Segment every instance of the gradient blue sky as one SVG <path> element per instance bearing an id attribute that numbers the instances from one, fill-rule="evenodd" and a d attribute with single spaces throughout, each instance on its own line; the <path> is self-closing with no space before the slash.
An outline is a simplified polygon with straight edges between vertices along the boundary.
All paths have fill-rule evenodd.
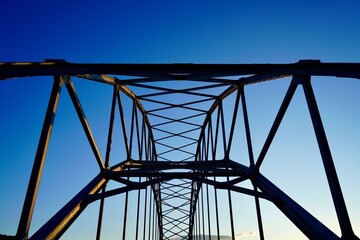
<path id="1" fill-rule="evenodd" d="M 192 1 L 157 1 L 67 1 L 20 1 L 4 0 L 0 6 L 0 61 L 42 61 L 46 59 L 64 59 L 70 62 L 139 63 L 289 63 L 304 59 L 319 59 L 324 62 L 360 62 L 360 2 L 356 0 L 332 1 Z M 47 102 L 52 82 L 49 78 L 26 78 L 0 82 L 0 194 L 0 233 L 11 234 L 15 233 Z M 331 207 L 323 171 L 302 92 L 299 88 L 271 148 L 262 169 L 264 173 L 334 231 L 338 233 L 334 212 Z M 360 82 L 354 79 L 314 78 L 313 85 L 327 132 L 355 232 L 360 236 L 360 194 L 358 190 L 360 181 Z M 59 144 L 64 160 L 55 157 L 45 167 L 42 185 L 40 189 L 38 205 L 48 206 L 35 208 L 33 227 L 38 227 L 46 216 L 51 216 L 56 208 L 62 205 L 82 187 L 97 171 L 96 164 L 88 165 L 81 152 L 89 149 L 84 137 L 73 137 L 82 132 L 68 98 L 63 94 L 53 134 L 57 140 L 52 140 L 49 150 L 49 156 L 57 156 L 55 146 Z M 248 87 L 247 92 L 255 155 L 259 152 L 288 85 L 287 79 Z M 111 90 L 79 82 L 78 91 L 89 119 L 98 124 L 98 139 L 106 138 L 100 133 L 107 130 L 107 126 L 100 126 L 102 113 L 108 115 L 109 109 L 101 106 L 109 106 Z M 266 239 L 305 239 L 302 235 L 269 203 L 263 202 Z M 63 164 L 69 166 L 56 180 L 52 180 L 51 172 L 60 169 Z M 244 204 L 235 208 L 239 211 L 246 212 L 248 198 L 240 196 Z M 80 175 L 78 184 L 70 184 L 66 179 L 75 175 Z M 240 229 L 238 233 L 256 231 L 254 224 Z M 52 184 L 58 184 L 60 195 L 49 190 Z M 71 228 L 72 237 L 82 232 Z M 68 143 L 70 138 L 76 138 L 76 144 Z M 89 225 L 78 225 L 87 229 Z M 88 217 L 93 216 L 89 209 Z"/>

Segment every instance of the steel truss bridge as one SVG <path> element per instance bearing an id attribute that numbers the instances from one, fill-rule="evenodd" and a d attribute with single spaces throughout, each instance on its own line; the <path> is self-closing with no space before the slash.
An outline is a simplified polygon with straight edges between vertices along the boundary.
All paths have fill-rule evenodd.
<path id="1" fill-rule="evenodd" d="M 360 64 L 336 63 L 325 63 L 315 60 L 306 60 L 291 64 L 74 64 L 59 60 L 47 60 L 43 62 L 0 63 L 0 80 L 39 76 L 53 76 L 53 85 L 19 222 L 17 233 L 12 236 L 0 235 L 5 239 L 58 239 L 91 203 L 98 202 L 100 207 L 97 224 L 96 239 L 100 239 L 103 222 L 103 211 L 107 198 L 122 194 L 125 198 L 122 232 L 123 239 L 128 238 L 127 225 L 136 224 L 135 239 L 206 239 L 222 239 L 219 224 L 220 205 L 227 205 L 232 240 L 236 238 L 233 205 L 233 194 L 238 193 L 253 197 L 259 239 L 265 239 L 260 200 L 272 203 L 309 239 L 359 239 L 354 233 L 342 192 L 311 82 L 311 76 L 325 76 L 360 79 Z M 331 230 L 261 173 L 261 167 L 264 160 L 295 92 L 299 87 L 303 91 L 313 127 L 341 233 L 340 237 Z M 88 141 L 99 169 L 98 174 L 64 206 L 31 236 L 29 231 L 44 164 L 62 88 L 66 88 Z M 258 157 L 254 156 L 245 93 L 248 85 L 261 84 L 265 81 L 276 81 L 283 78 L 290 78 L 290 83 Z M 112 91 L 106 152 L 103 157 L 98 147 L 73 82 L 75 77 L 111 86 Z M 246 164 L 231 152 L 238 147 L 233 144 L 236 133 L 235 128 L 243 128 L 248 159 Z M 114 124 L 118 118 L 124 151 L 120 160 L 111 158 L 111 151 L 118 146 L 112 145 Z M 128 209 L 130 192 L 136 193 L 135 209 Z M 218 199 L 218 191 L 226 191 L 227 197 L 225 202 Z M 107 189 L 107 183 L 116 183 L 118 187 Z M 136 216 L 132 222 L 127 218 L 131 211 Z M 248 182 L 251 187 L 243 187 L 243 182 Z M 225 102 L 230 96 L 232 100 L 230 104 Z M 240 118 L 243 126 L 237 126 Z"/>

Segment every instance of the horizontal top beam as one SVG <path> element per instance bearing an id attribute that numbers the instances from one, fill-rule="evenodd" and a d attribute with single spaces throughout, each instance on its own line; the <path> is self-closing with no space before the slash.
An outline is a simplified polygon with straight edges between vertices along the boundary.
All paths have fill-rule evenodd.
<path id="1" fill-rule="evenodd" d="M 27 62 L 10 62 L 0 63 L 0 79 L 5 79 L 17 77 L 40 76 L 65 75 L 90 74 L 109 74 L 155 78 L 161 80 L 199 80 L 214 77 L 237 76 L 259 74 L 292 75 L 334 76 L 339 77 L 360 78 L 360 63 L 323 63 L 317 60 L 304 60 L 296 63 L 288 64 L 187 64 L 103 64 L 71 63 L 63 61 Z"/>

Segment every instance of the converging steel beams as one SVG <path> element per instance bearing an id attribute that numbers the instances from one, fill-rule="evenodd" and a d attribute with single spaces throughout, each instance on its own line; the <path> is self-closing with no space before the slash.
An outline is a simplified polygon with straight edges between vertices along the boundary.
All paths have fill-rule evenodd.
<path id="1" fill-rule="evenodd" d="M 360 78 L 360 64 L 326 63 L 312 60 L 289 64 L 78 64 L 49 60 L 42 63 L 0 63 L 0 80 L 29 76 L 54 76 L 54 82 L 33 166 L 15 239 L 28 239 L 29 231 L 51 132 L 61 89 L 64 83 L 82 127 L 99 170 L 98 175 L 29 238 L 31 239 L 59 239 L 89 204 L 100 201 L 97 222 L 96 239 L 102 238 L 104 211 L 107 198 L 122 194 L 124 198 L 121 235 L 124 240 L 130 238 L 129 224 L 131 212 L 135 214 L 134 239 L 159 239 L 163 240 L 184 239 L 204 239 L 211 236 L 221 240 L 220 217 L 225 213 L 220 211 L 220 206 L 226 203 L 231 239 L 235 239 L 237 224 L 234 203 L 234 191 L 254 198 L 259 238 L 264 240 L 266 227 L 262 219 L 261 202 L 266 201 L 273 203 L 308 239 L 358 239 L 353 230 L 314 94 L 310 80 L 311 76 L 330 76 L 352 78 Z M 270 148 L 299 84 L 303 88 L 336 213 L 342 236 L 338 236 L 263 175 L 261 170 Z M 258 156 L 254 156 L 245 92 L 247 86 L 291 76 L 290 84 Z M 73 82 L 77 77 L 112 87 L 112 94 L 106 144 L 105 157 L 101 155 L 81 104 Z M 115 117 L 118 116 L 123 147 L 122 159 L 114 162 L 111 157 Z M 234 149 L 238 148 L 236 139 L 240 122 L 244 130 L 244 137 L 249 160 L 248 164 L 242 164 Z M 227 201 L 219 203 L 218 195 L 225 192 Z M 121 186 L 109 189 L 105 186 L 110 181 Z M 129 193 L 136 192 L 135 203 L 131 202 Z M 241 187 L 243 182 L 251 183 L 249 188 Z M 130 204 L 136 204 L 135 211 L 130 211 Z M 104 74 L 119 75 L 114 77 Z"/>
<path id="2" fill-rule="evenodd" d="M 260 166 L 262 163 L 273 139 L 291 101 L 292 96 L 293 96 L 298 85 L 301 84 L 303 87 L 306 99 L 319 147 L 328 181 L 339 223 L 342 233 L 342 237 L 345 239 L 357 239 L 353 232 L 343 196 L 335 168 L 326 136 L 313 91 L 311 85 L 309 76 L 294 75 L 293 79 L 286 94 L 278 113 L 272 126 L 261 152 L 256 163 L 256 170 L 259 171 Z M 312 237 L 316 236 L 310 235 Z"/>
<path id="3" fill-rule="evenodd" d="M 191 179 L 204 184 L 209 184 L 219 189 L 229 189 L 233 191 L 258 197 L 271 201 L 306 235 L 311 239 L 340 239 L 320 222 L 298 204 L 289 197 L 272 183 L 260 174 L 255 172 L 251 173 L 249 168 L 232 161 L 227 161 L 220 164 L 215 161 L 210 162 L 188 162 L 187 164 L 169 163 L 162 163 L 164 169 L 170 169 L 172 165 L 176 169 L 191 169 L 195 167 L 204 169 L 203 176 L 241 176 L 245 174 L 249 177 L 262 192 L 253 191 L 232 185 L 228 182 L 222 182 L 210 180 L 196 174 L 188 174 L 188 172 L 172 172 L 168 174 L 159 174 L 158 178 L 140 183 L 133 182 L 127 187 L 117 189 L 91 196 L 86 200 L 89 202 L 123 193 L 128 191 L 145 188 L 147 186 L 177 178 Z M 143 169 L 140 171 L 131 172 L 130 176 L 146 176 L 151 177 L 152 167 L 145 165 L 138 163 L 133 166 L 130 164 L 124 164 L 124 167 L 130 168 Z M 111 173 L 112 178 L 129 176 L 127 170 Z M 146 170 L 149 167 L 150 169 Z"/>

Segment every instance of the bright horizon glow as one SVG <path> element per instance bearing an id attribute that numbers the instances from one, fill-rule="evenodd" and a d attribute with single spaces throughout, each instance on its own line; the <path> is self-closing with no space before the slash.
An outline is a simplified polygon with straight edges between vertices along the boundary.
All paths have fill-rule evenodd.
<path id="1" fill-rule="evenodd" d="M 3 5 L 0 16 L 2 31 L 0 61 L 42 61 L 46 59 L 62 59 L 77 63 L 170 63 L 179 62 L 202 63 L 291 63 L 303 59 L 319 59 L 323 62 L 360 62 L 360 15 L 360 5 L 359 1 L 325 2 L 302 1 L 298 3 L 275 1 L 267 3 L 257 1 L 245 3 L 233 0 L 224 3 L 208 1 L 160 1 L 148 3 L 122 0 L 104 4 L 86 1 L 38 2 L 6 1 Z M 51 76 L 0 81 L 0 177 L 3 183 L 0 187 L 0 234 L 15 235 L 26 190 L 52 82 Z M 261 169 L 265 175 L 338 235 L 339 229 L 336 218 L 302 89 L 298 88 Z M 322 77 L 314 77 L 312 82 L 355 234 L 360 237 L 360 195 L 357 189 L 360 182 L 360 93 L 360 80 Z M 65 89 L 61 96 L 30 232 L 35 231 L 87 183 L 98 171 L 97 166 Z M 252 85 L 245 86 L 255 158 L 259 153 L 289 84 L 289 78 Z M 75 85 L 103 157 L 105 148 L 112 88 L 75 78 Z M 281 213 L 273 204 L 262 199 L 261 203 L 266 239 L 307 239 Z M 63 239 L 95 239 L 98 203 L 91 204 L 65 234 Z M 237 234 L 257 231 L 253 198 L 233 193 L 238 203 L 234 207 Z M 124 196 L 117 196 L 106 200 L 106 216 L 103 239 L 114 239 L 114 232 L 120 236 L 123 213 Z M 245 163 L 248 159 L 244 142 L 243 128 L 240 123 L 237 131 L 239 138 L 233 141 L 240 147 L 232 154 Z M 229 235 L 228 209 L 223 206 L 221 220 L 222 235 Z M 114 150 L 114 156 L 120 156 L 124 149 L 120 147 Z M 226 201 L 227 194 L 224 190 L 218 195 Z M 258 239 L 258 234 L 240 239 Z M 130 192 L 130 199 L 136 201 L 135 192 Z M 77 182 L 68 181 L 76 175 Z M 113 144 L 121 146 L 121 139 Z M 136 93 L 144 90 L 133 88 Z M 123 160 L 118 157 L 113 163 Z"/>

